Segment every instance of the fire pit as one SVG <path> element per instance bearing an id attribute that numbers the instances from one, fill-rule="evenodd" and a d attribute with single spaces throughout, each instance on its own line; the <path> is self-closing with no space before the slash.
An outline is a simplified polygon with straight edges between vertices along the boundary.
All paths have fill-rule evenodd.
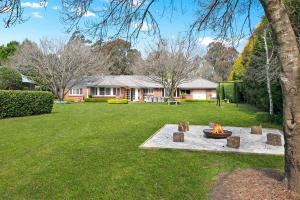
<path id="1" fill-rule="evenodd" d="M 212 129 L 204 129 L 203 131 L 205 135 L 207 138 L 222 139 L 226 138 L 232 135 L 232 132 L 227 130 L 224 130 L 220 124 L 218 123 L 216 123 L 214 124 Z"/>

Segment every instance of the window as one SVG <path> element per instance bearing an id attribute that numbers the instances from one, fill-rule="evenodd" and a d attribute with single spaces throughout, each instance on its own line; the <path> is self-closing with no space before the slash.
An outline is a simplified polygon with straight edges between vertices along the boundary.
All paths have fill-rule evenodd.
<path id="1" fill-rule="evenodd" d="M 97 92 L 96 95 L 99 96 L 112 96 L 119 95 L 120 93 L 120 88 L 108 88 L 100 87 L 102 88 L 97 88 Z"/>
<path id="2" fill-rule="evenodd" d="M 72 95 L 82 95 L 82 88 L 72 88 L 71 90 L 70 88 L 69 94 Z"/>
<path id="3" fill-rule="evenodd" d="M 99 92 L 98 91 L 98 95 L 103 96 L 105 95 L 105 88 L 98 88 Z"/>
<path id="4" fill-rule="evenodd" d="M 181 90 L 181 96 L 183 94 L 190 95 L 191 93 L 191 91 L 189 90 Z"/>
<path id="5" fill-rule="evenodd" d="M 120 93 L 120 88 L 113 88 L 113 95 L 119 95 Z"/>
<path id="6" fill-rule="evenodd" d="M 153 93 L 153 89 L 151 88 L 148 88 L 144 89 L 144 94 L 147 95 L 152 95 Z"/>

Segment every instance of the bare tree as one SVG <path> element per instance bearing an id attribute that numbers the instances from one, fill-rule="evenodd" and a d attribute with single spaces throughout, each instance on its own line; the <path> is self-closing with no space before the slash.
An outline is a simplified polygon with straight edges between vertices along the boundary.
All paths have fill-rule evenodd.
<path id="1" fill-rule="evenodd" d="M 288 186 L 291 189 L 300 193 L 300 145 L 299 147 L 300 136 L 300 54 L 295 31 L 299 30 L 295 26 L 300 19 L 291 17 L 288 7 L 284 5 L 284 2 L 280 0 L 230 0 L 226 1 L 214 0 L 205 1 L 201 0 L 196 1 L 199 8 L 196 19 L 192 25 L 190 33 L 197 32 L 209 29 L 222 38 L 231 38 L 236 40 L 240 39 L 247 28 L 251 30 L 252 25 L 251 20 L 251 10 L 259 8 L 259 1 L 262 5 L 275 36 L 279 49 L 279 57 L 282 65 L 281 82 L 283 89 L 284 124 L 285 146 L 285 170 Z M 132 30 L 130 34 L 139 33 L 146 19 L 155 29 L 152 30 L 158 30 L 158 25 L 154 15 L 151 11 L 151 7 L 158 0 L 144 0 L 138 1 L 139 3 L 135 5 L 133 0 L 118 0 L 114 1 L 110 1 L 109 6 L 103 11 L 99 21 L 91 25 L 89 30 L 92 30 L 99 35 L 103 35 L 110 25 L 117 26 L 118 33 L 123 33 L 128 34 Z M 68 4 L 82 8 L 86 11 L 91 5 L 91 0 L 80 1 L 76 0 L 66 0 Z M 70 11 L 69 19 L 74 22 L 81 18 L 80 14 L 74 15 L 74 8 L 73 7 L 73 15 Z M 134 30 L 130 25 L 133 23 L 139 24 Z M 291 0 L 299 7 L 300 2 L 297 0 Z M 163 1 L 172 4 L 175 0 Z M 172 9 L 174 7 L 170 6 L 168 8 Z M 67 6 L 67 10 L 72 11 Z"/>
<path id="2" fill-rule="evenodd" d="M 266 84 L 268 94 L 269 104 L 269 114 L 272 115 L 274 114 L 273 104 L 272 91 L 272 85 L 274 82 L 279 80 L 280 68 L 280 63 L 278 57 L 278 49 L 276 45 L 273 41 L 273 36 L 270 28 L 266 23 L 262 22 L 260 26 L 257 28 L 256 35 L 256 45 L 254 54 L 251 57 L 250 63 L 248 67 L 246 78 L 249 81 L 254 81 L 260 84 Z"/>
<path id="3" fill-rule="evenodd" d="M 286 1 L 278 0 L 229 0 L 225 1 L 217 0 L 196 0 L 195 2 L 199 7 L 196 18 L 191 27 L 190 34 L 204 30 L 210 29 L 220 37 L 226 39 L 231 38 L 238 41 L 242 37 L 246 29 L 251 29 L 252 25 L 251 18 L 251 11 L 257 9 L 262 5 L 268 20 L 275 35 L 279 50 L 279 58 L 282 66 L 280 79 L 283 90 L 284 125 L 285 147 L 285 172 L 289 188 L 300 193 L 300 104 L 300 55 L 297 37 L 299 34 L 299 15 L 293 15 L 298 12 L 290 11 L 295 8 L 299 8 L 300 4 L 299 0 L 291 0 L 293 6 L 285 5 Z M 117 34 L 138 35 L 145 23 L 148 23 L 148 26 L 152 32 L 159 32 L 159 26 L 155 17 L 160 15 L 153 12 L 151 8 L 159 0 L 111 0 L 106 9 L 96 12 L 101 19 L 89 24 L 87 30 L 97 35 L 101 36 L 109 33 L 109 27 L 116 26 Z M 80 20 L 92 5 L 93 0 L 62 0 L 65 7 L 66 22 L 72 27 L 77 26 Z M 174 0 L 164 1 L 165 4 L 170 4 L 164 7 L 169 10 L 173 9 Z M 132 24 L 136 24 L 133 29 Z"/>
<path id="4" fill-rule="evenodd" d="M 89 76 L 103 73 L 104 67 L 102 64 L 105 58 L 103 58 L 93 52 L 92 48 L 81 41 L 76 39 L 69 40 L 67 43 L 63 40 L 54 40 L 42 39 L 39 46 L 31 43 L 27 43 L 20 48 L 20 49 L 12 59 L 12 63 L 16 66 L 20 65 L 33 66 L 39 75 L 51 89 L 54 94 L 62 101 L 68 90 L 82 81 Z"/>
<path id="5" fill-rule="evenodd" d="M 144 75 L 148 76 L 153 81 L 160 84 L 165 88 L 166 94 L 170 99 L 174 99 L 176 89 L 179 85 L 196 77 L 199 71 L 199 67 L 200 63 L 199 59 L 193 55 L 195 48 L 188 44 L 187 41 L 179 37 L 176 41 L 162 40 L 158 43 L 156 47 L 152 48 L 146 60 L 143 64 L 142 70 Z"/>

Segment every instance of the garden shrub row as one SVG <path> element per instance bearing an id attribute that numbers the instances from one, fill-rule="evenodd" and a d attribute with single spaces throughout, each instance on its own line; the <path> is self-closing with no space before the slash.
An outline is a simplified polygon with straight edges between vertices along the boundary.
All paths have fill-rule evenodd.
<path id="1" fill-rule="evenodd" d="M 106 98 L 85 98 L 84 101 L 87 102 L 106 102 L 110 99 Z"/>
<path id="2" fill-rule="evenodd" d="M 109 99 L 107 102 L 110 104 L 128 104 L 128 100 L 126 99 Z"/>
<path id="3" fill-rule="evenodd" d="M 271 116 L 273 115 L 271 115 L 267 112 L 257 112 L 256 115 L 256 120 L 261 122 L 264 123 L 268 123 L 272 122 L 270 123 L 282 124 L 282 117 L 283 117 L 281 113 Z"/>
<path id="4" fill-rule="evenodd" d="M 47 113 L 51 113 L 53 106 L 53 98 L 54 100 L 53 94 L 49 92 L 37 91 L 29 91 L 7 90 L 0 90 L 0 118 L 14 117 L 34 115 Z"/>
<path id="5" fill-rule="evenodd" d="M 64 98 L 64 102 L 65 101 L 69 103 L 74 103 L 75 101 L 75 99 L 71 98 Z"/>

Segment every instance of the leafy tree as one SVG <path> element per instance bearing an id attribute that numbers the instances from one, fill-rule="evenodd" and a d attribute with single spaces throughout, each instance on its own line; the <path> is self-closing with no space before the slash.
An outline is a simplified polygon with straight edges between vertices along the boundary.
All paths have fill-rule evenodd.
<path id="1" fill-rule="evenodd" d="M 7 90 L 12 90 L 21 89 L 22 87 L 22 78 L 20 73 L 16 70 L 12 68 L 8 67 L 6 67 L 2 66 L 1 68 L 0 66 L 0 89 Z"/>
<path id="2" fill-rule="evenodd" d="M 97 44 L 93 46 L 99 46 L 100 52 L 102 56 L 107 57 L 107 65 L 109 65 L 109 73 L 112 75 L 129 75 L 133 74 L 134 68 L 141 59 L 141 54 L 137 49 L 133 49 L 131 43 L 127 41 L 121 39 L 117 39 L 112 41 L 106 42 L 100 46 L 101 42 L 95 43 Z"/>
<path id="3" fill-rule="evenodd" d="M 4 45 L 0 46 L 0 66 L 2 63 L 2 65 L 8 60 L 9 56 L 12 56 L 18 48 L 19 47 L 19 43 L 15 41 L 13 41 L 9 42 L 5 47 Z"/>
<path id="4" fill-rule="evenodd" d="M 213 69 L 210 69 L 214 72 L 213 79 L 215 81 L 223 81 L 227 79 L 228 75 L 229 71 L 230 72 L 235 59 L 238 54 L 238 53 L 235 48 L 230 47 L 226 47 L 223 43 L 219 42 L 213 42 L 208 45 L 208 49 L 207 53 L 205 57 L 206 60 L 212 64 Z"/>

